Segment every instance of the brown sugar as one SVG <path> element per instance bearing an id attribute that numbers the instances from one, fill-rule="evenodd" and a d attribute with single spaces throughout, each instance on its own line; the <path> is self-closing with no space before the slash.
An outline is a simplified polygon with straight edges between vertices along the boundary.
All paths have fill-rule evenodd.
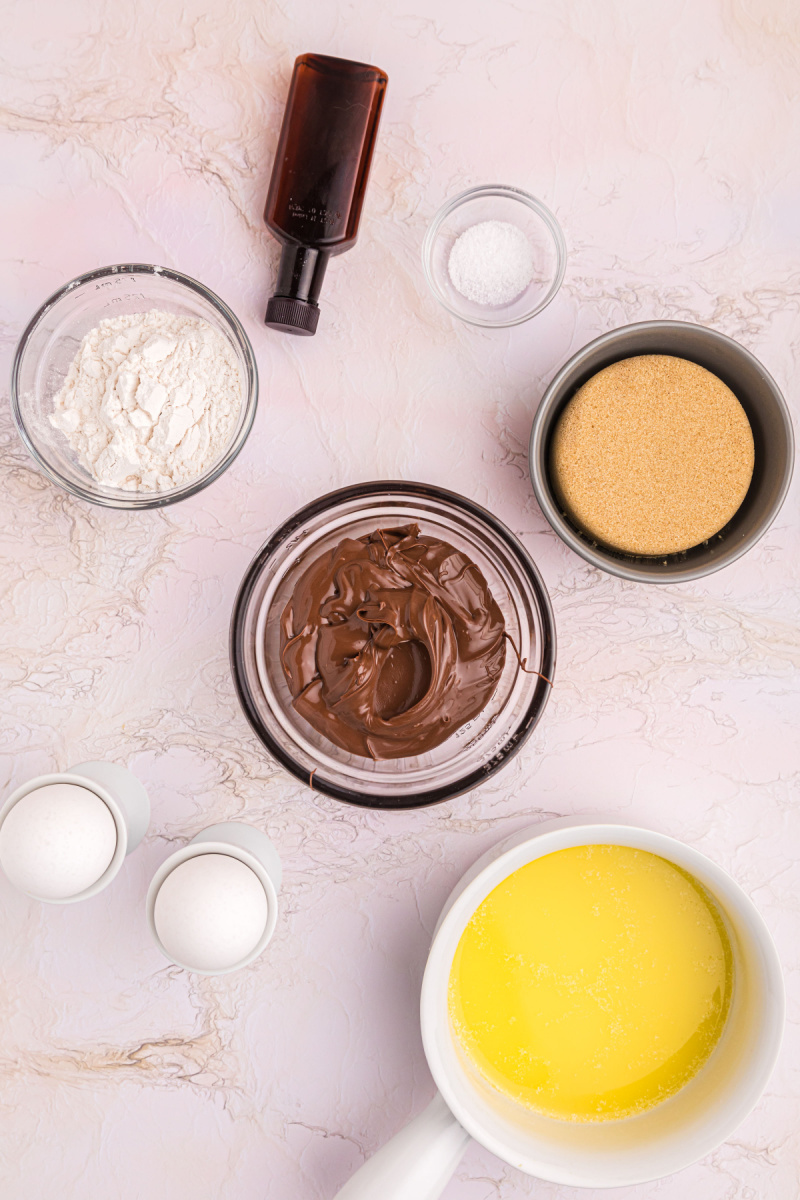
<path id="1" fill-rule="evenodd" d="M 622 360 L 603 369 L 584 384 L 566 406 L 558 422 L 551 447 L 551 481 L 564 508 L 581 531 L 614 548 L 631 554 L 651 556 L 684 551 L 707 540 L 723 528 L 738 510 L 748 490 L 754 467 L 754 442 L 748 418 L 733 392 L 717 376 L 691 361 L 668 355 L 643 355 Z"/>

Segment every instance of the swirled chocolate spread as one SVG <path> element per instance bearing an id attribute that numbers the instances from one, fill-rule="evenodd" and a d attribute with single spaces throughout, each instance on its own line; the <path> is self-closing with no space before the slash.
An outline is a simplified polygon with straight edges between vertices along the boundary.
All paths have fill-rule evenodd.
<path id="1" fill-rule="evenodd" d="M 434 748 L 481 711 L 494 692 L 505 661 L 504 619 L 479 568 L 452 545 L 422 534 L 417 523 L 380 529 L 358 539 L 344 538 L 334 549 L 315 560 L 299 578 L 281 619 L 281 659 L 295 709 L 320 733 L 345 751 L 379 760 L 419 755 Z"/>

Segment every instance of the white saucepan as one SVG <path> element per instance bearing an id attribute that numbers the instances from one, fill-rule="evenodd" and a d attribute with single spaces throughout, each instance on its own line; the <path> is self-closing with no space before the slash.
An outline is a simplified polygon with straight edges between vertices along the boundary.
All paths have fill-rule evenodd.
<path id="1" fill-rule="evenodd" d="M 570 818 L 544 822 L 506 839 L 478 860 L 449 896 L 435 932 L 421 988 L 421 1027 L 426 1056 L 439 1092 L 429 1107 L 364 1164 L 338 1194 L 337 1200 L 437 1200 L 472 1138 L 521 1171 L 557 1184 L 591 1187 L 617 1187 L 655 1180 L 690 1165 L 723 1142 L 757 1103 L 777 1059 L 784 1023 L 784 992 L 780 964 L 767 927 L 750 900 L 728 874 L 703 855 L 672 838 L 640 828 L 610 823 L 590 824 Z M 657 853 L 692 874 L 713 895 L 726 920 L 735 962 L 733 999 L 723 1036 L 702 1070 L 673 1097 L 645 1113 L 615 1122 L 573 1123 L 539 1115 L 497 1092 L 470 1066 L 452 1034 L 448 1014 L 448 985 L 453 957 L 465 926 L 478 906 L 505 877 L 536 858 L 571 846 L 614 843 Z"/>

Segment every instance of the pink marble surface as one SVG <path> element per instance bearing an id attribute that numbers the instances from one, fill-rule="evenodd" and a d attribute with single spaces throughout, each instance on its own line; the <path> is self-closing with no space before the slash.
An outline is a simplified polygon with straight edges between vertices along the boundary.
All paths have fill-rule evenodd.
<path id="1" fill-rule="evenodd" d="M 421 1048 L 416 1004 L 428 941 L 442 900 L 463 870 L 496 839 L 547 814 L 611 814 L 682 837 L 730 870 L 763 911 L 786 967 L 790 1015 L 782 1058 L 761 1104 L 727 1143 L 699 1164 L 663 1182 L 612 1193 L 622 1200 L 794 1200 L 800 1194 L 798 726 L 800 722 L 797 485 L 772 530 L 746 559 L 703 582 L 670 588 L 633 586 L 594 572 L 556 540 L 533 501 L 524 454 L 533 412 L 547 380 L 572 352 L 600 332 L 639 318 L 670 317 L 704 322 L 737 338 L 765 362 L 797 412 L 800 353 L 800 10 L 795 0 L 704 0 L 656 5 L 633 0 L 430 0 L 265 3 L 261 0 L 43 0 L 26 4 L 3 4 L 0 105 L 3 378 L 25 321 L 52 290 L 78 273 L 116 261 L 151 261 L 179 268 L 216 289 L 244 321 L 257 355 L 263 390 L 254 431 L 242 455 L 217 486 L 172 509 L 138 515 L 92 509 L 47 484 L 21 447 L 5 399 L 1 412 L 2 794 L 31 775 L 97 756 L 130 764 L 147 784 L 155 806 L 152 831 L 107 894 L 65 909 L 30 903 L 1 882 L 0 1161 L 3 1200 L 178 1200 L 329 1200 L 355 1167 L 426 1103 L 434 1090 Z M 240 714 L 229 677 L 226 639 L 231 602 L 248 561 L 274 526 L 315 494 L 373 476 L 439 482 L 491 507 L 522 537 L 552 593 L 560 640 L 557 686 L 544 720 L 524 752 L 484 789 L 432 810 L 390 815 L 357 811 L 313 795 L 268 762 Z M 277 255 L 259 220 L 292 59 L 308 49 L 378 62 L 391 83 L 358 247 L 330 267 L 318 337 L 290 340 L 260 324 Z M 426 224 L 445 197 L 472 183 L 514 183 L 543 198 L 561 218 L 571 254 L 563 291 L 543 316 L 509 333 L 459 326 L 427 295 L 418 255 Z M 149 878 L 166 855 L 210 821 L 234 818 L 258 823 L 276 842 L 286 867 L 279 932 L 264 958 L 242 973 L 210 981 L 168 967 L 149 940 L 143 905 Z M 445 1193 L 446 1200 L 568 1199 L 580 1193 L 531 1180 L 473 1145 Z"/>

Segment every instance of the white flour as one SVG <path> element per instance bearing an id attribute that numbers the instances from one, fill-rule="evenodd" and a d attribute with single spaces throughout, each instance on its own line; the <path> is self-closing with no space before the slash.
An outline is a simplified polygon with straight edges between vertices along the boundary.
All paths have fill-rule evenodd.
<path id="1" fill-rule="evenodd" d="M 148 491 L 168 489 L 195 479 L 222 454 L 234 430 L 241 402 L 241 376 L 235 353 L 225 337 L 204 320 L 155 310 L 146 313 L 108 318 L 86 334 L 55 399 L 51 423 L 65 434 L 70 446 L 97 482 L 125 489 Z"/>

